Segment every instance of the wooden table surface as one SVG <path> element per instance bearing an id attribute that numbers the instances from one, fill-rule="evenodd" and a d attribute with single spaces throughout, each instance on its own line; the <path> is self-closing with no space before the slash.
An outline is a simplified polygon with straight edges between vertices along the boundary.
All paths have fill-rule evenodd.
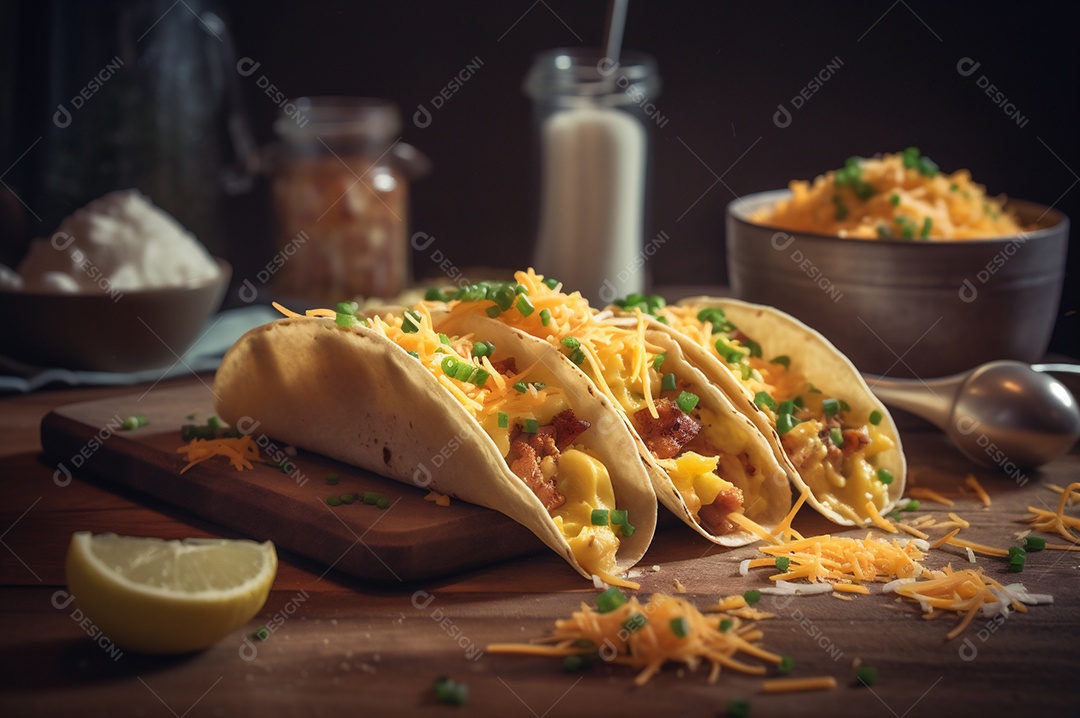
<path id="1" fill-rule="evenodd" d="M 80 530 L 166 537 L 234 535 L 218 526 L 135 494 L 106 490 L 76 476 L 68 483 L 41 459 L 38 427 L 43 415 L 56 406 L 134 391 L 126 387 L 66 389 L 0 399 L 0 716 L 170 716 L 394 714 L 535 716 L 668 714 L 722 716 L 733 698 L 747 698 L 753 716 L 846 714 L 866 716 L 1077 714 L 1074 690 L 1080 657 L 1080 554 L 1050 551 L 1032 554 L 1022 575 L 1005 574 L 1002 560 L 980 558 L 988 573 L 1002 580 L 1022 580 L 1030 591 L 1054 594 L 1054 603 L 999 622 L 978 618 L 961 638 L 944 640 L 955 619 L 923 620 L 917 606 L 879 593 L 842 602 L 828 595 L 783 599 L 765 596 L 759 607 L 779 615 L 761 623 L 766 648 L 795 658 L 797 676 L 835 675 L 840 686 L 830 692 L 762 695 L 761 679 L 725 672 L 713 686 L 704 675 L 669 666 L 643 688 L 634 688 L 632 669 L 602 664 L 585 673 L 569 674 L 553 659 L 485 654 L 489 642 L 525 641 L 546 634 L 554 621 L 595 598 L 595 591 L 554 555 L 546 554 L 429 584 L 374 588 L 284 552 L 272 594 L 256 620 L 204 652 L 179 658 L 152 658 L 106 650 L 87 635 L 72 607 L 64 605 L 64 557 L 71 533 Z M 1028 504 L 1053 507 L 1058 496 L 1044 485 L 1080 479 L 1080 450 L 1028 475 L 1028 483 L 972 467 L 935 432 L 913 431 L 903 435 L 911 468 L 908 484 L 934 488 L 957 498 L 956 510 L 972 522 L 967 538 L 1006 546 L 1012 541 Z M 719 597 L 765 585 L 764 573 L 739 578 L 738 561 L 757 554 L 755 547 L 721 550 L 678 525 L 660 531 L 643 563 L 642 594 L 686 588 L 683 596 L 704 609 Z M 471 698 L 463 709 L 436 703 L 431 684 L 443 674 L 469 683 Z M 988 510 L 960 487 L 967 472 L 974 471 L 994 499 Z M 854 661 L 877 668 L 879 679 L 871 690 L 854 686 Z M 795 522 L 804 533 L 838 529 L 806 509 Z M 966 564 L 965 556 L 934 550 L 928 565 Z M 261 644 L 244 639 L 262 624 L 274 624 L 275 632 Z M 198 382 L 197 378 L 159 383 L 159 388 Z M 929 513 L 947 509 L 923 502 Z M 350 550 L 366 551 L 362 540 Z"/>

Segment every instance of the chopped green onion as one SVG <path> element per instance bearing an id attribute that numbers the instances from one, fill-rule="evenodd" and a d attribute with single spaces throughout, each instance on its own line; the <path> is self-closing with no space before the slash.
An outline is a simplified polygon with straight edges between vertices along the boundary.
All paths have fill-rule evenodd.
<path id="1" fill-rule="evenodd" d="M 685 617 L 679 617 L 669 620 L 669 627 L 674 635 L 679 638 L 684 638 L 688 635 L 689 631 L 688 623 Z"/>
<path id="2" fill-rule="evenodd" d="M 447 301 L 447 297 L 443 292 L 443 291 L 436 287 L 429 287 L 425 292 L 424 297 L 425 301 L 434 301 L 443 302 Z"/>
<path id="3" fill-rule="evenodd" d="M 522 295 L 528 295 L 529 293 L 526 287 L 519 283 L 513 286 L 515 294 Z"/>
<path id="4" fill-rule="evenodd" d="M 776 568 L 782 572 L 787 572 L 789 568 L 790 564 L 790 557 L 781 556 L 776 558 L 775 563 Z"/>
<path id="5" fill-rule="evenodd" d="M 837 399 L 833 398 L 829 398 L 822 401 L 822 411 L 826 417 L 831 417 L 836 415 L 839 411 L 839 403 Z"/>
<path id="6" fill-rule="evenodd" d="M 621 593 L 617 587 L 612 586 L 598 595 L 596 600 L 598 613 L 607 613 L 616 609 L 627 602 L 625 595 Z"/>
<path id="7" fill-rule="evenodd" d="M 535 307 L 531 303 L 526 295 L 523 294 L 518 296 L 516 307 L 523 317 L 528 317 L 535 311 Z"/>
<path id="8" fill-rule="evenodd" d="M 524 419 L 523 432 L 531 434 L 537 434 L 539 427 L 538 420 L 529 418 L 531 419 Z"/>
<path id="9" fill-rule="evenodd" d="M 475 367 L 471 364 L 466 362 L 458 362 L 454 370 L 453 378 L 463 382 L 469 381 L 473 375 Z"/>
<path id="10" fill-rule="evenodd" d="M 531 384 L 538 392 L 546 389 L 546 383 L 539 381 L 531 382 Z"/>
<path id="11" fill-rule="evenodd" d="M 376 505 L 381 498 L 384 498 L 380 493 L 372 491 L 365 491 L 363 495 L 363 502 L 368 505 Z"/>
<path id="12" fill-rule="evenodd" d="M 648 622 L 646 617 L 640 613 L 636 613 L 624 622 L 623 627 L 628 631 L 632 633 L 635 632 L 645 626 Z"/>
<path id="13" fill-rule="evenodd" d="M 357 500 L 358 496 L 354 493 L 345 493 L 339 496 L 341 503 L 351 505 Z"/>
<path id="14" fill-rule="evenodd" d="M 512 287 L 505 285 L 499 287 L 492 292 L 489 298 L 496 303 L 496 306 L 502 311 L 508 311 L 517 295 Z"/>
<path id="15" fill-rule="evenodd" d="M 497 424 L 498 428 L 508 428 L 509 424 L 509 418 L 508 413 L 504 412 L 499 412 L 497 418 Z"/>
<path id="16" fill-rule="evenodd" d="M 341 505 L 341 499 L 337 496 L 330 496 L 325 499 L 326 504 L 333 507 Z"/>
<path id="17" fill-rule="evenodd" d="M 628 537 L 632 536 L 636 529 L 633 525 L 625 521 L 621 526 L 621 531 L 624 537 Z"/>
<path id="18" fill-rule="evenodd" d="M 494 318 L 498 317 L 502 312 L 498 306 L 491 306 L 486 309 L 486 313 L 489 317 Z"/>
<path id="19" fill-rule="evenodd" d="M 767 392 L 761 391 L 756 393 L 753 399 L 754 404 L 760 409 L 761 408 L 766 407 L 775 412 L 778 407 L 777 403 Z"/>
<path id="20" fill-rule="evenodd" d="M 337 312 L 335 316 L 335 322 L 338 327 L 350 328 L 357 323 L 357 319 L 354 313 L 349 313 Z"/>
<path id="21" fill-rule="evenodd" d="M 906 512 L 913 512 L 919 510 L 921 504 L 919 500 L 915 499 L 911 499 L 903 508 L 902 510 Z"/>
<path id="22" fill-rule="evenodd" d="M 591 657 L 587 655 L 569 655 L 564 658 L 562 666 L 564 672 L 571 673 L 579 672 L 591 664 Z"/>
<path id="23" fill-rule="evenodd" d="M 472 356 L 479 358 L 492 355 L 495 349 L 495 345 L 482 341 L 478 341 L 473 345 L 472 352 Z"/>
<path id="24" fill-rule="evenodd" d="M 329 473 L 325 478 L 326 484 L 331 485 L 337 485 L 339 482 L 339 478 L 338 474 L 334 473 Z"/>
<path id="25" fill-rule="evenodd" d="M 746 354 L 739 348 L 732 345 L 724 336 L 720 336 L 714 344 L 718 354 L 728 363 L 737 363 L 744 360 Z"/>
<path id="26" fill-rule="evenodd" d="M 561 341 L 562 345 L 570 349 L 576 349 L 580 347 L 580 341 L 576 337 L 572 336 L 566 336 Z"/>
<path id="27" fill-rule="evenodd" d="M 802 422 L 795 418 L 792 414 L 788 413 L 786 414 L 782 413 L 777 416 L 776 427 L 778 434 L 782 436 L 791 430 L 795 426 Z"/>
<path id="28" fill-rule="evenodd" d="M 419 317 L 407 311 L 403 314 L 402 325 L 402 331 L 405 333 L 418 333 L 421 322 Z"/>
<path id="29" fill-rule="evenodd" d="M 390 500 L 385 496 L 380 498 L 376 503 L 377 508 L 384 510 L 389 508 L 391 504 Z"/>
<path id="30" fill-rule="evenodd" d="M 585 359 L 585 355 L 583 351 L 579 348 L 573 351 L 570 355 L 569 358 L 574 364 L 579 365 L 583 363 Z"/>
<path id="31" fill-rule="evenodd" d="M 440 703 L 459 706 L 464 705 L 468 702 L 469 696 L 469 687 L 467 683 L 455 681 L 449 678 L 441 677 L 436 680 L 434 686 L 436 697 Z"/>
<path id="32" fill-rule="evenodd" d="M 929 237 L 932 226 L 932 218 L 927 216 L 924 220 L 920 234 L 920 238 L 925 239 Z"/>
<path id="33" fill-rule="evenodd" d="M 840 428 L 832 428 L 829 432 L 829 437 L 833 445 L 838 448 L 843 448 L 844 444 L 844 439 Z"/>
<path id="34" fill-rule="evenodd" d="M 666 353 L 662 353 L 656 355 L 653 360 L 652 365 L 653 369 L 659 371 L 661 367 L 666 359 Z"/>
<path id="35" fill-rule="evenodd" d="M 442 359 L 440 366 L 443 372 L 449 376 L 453 376 L 455 373 L 459 362 L 455 357 L 447 356 Z"/>
<path id="36" fill-rule="evenodd" d="M 733 627 L 733 620 L 729 618 L 726 618 L 721 620 L 719 624 L 719 628 L 720 632 L 726 632 Z"/>
<path id="37" fill-rule="evenodd" d="M 555 290 L 559 283 L 555 278 L 549 277 L 544 279 L 543 283 L 551 289 Z"/>
<path id="38" fill-rule="evenodd" d="M 121 427 L 124 430 L 134 430 L 143 427 L 149 423 L 147 417 L 142 415 L 134 415 L 128 417 L 123 420 Z M 213 427 L 215 431 L 219 427 Z M 216 419 L 216 416 L 211 418 Z"/>
<path id="39" fill-rule="evenodd" d="M 803 409 L 805 404 L 803 399 L 801 395 L 795 397 L 792 401 L 793 407 L 799 409 Z"/>
<path id="40" fill-rule="evenodd" d="M 625 524 L 628 516 L 628 511 L 616 509 L 610 512 L 610 520 L 613 525 L 618 525 Z"/>
<path id="41" fill-rule="evenodd" d="M 682 391 L 676 401 L 677 404 L 683 412 L 688 413 L 694 409 L 699 402 L 699 397 L 694 393 L 686 391 Z"/>
<path id="42" fill-rule="evenodd" d="M 795 408 L 795 404 L 793 400 L 786 400 L 779 403 L 777 413 L 781 415 L 790 415 L 794 413 Z"/>
<path id="43" fill-rule="evenodd" d="M 777 668 L 778 674 L 783 675 L 790 674 L 794 668 L 794 661 L 792 657 L 787 655 L 782 656 Z"/>
<path id="44" fill-rule="evenodd" d="M 895 207 L 899 205 L 901 199 L 899 195 L 894 193 L 890 198 L 891 205 Z"/>
<path id="45" fill-rule="evenodd" d="M 478 387 L 482 388 L 485 384 L 490 375 L 488 371 L 482 368 L 477 368 L 469 381 Z"/>
<path id="46" fill-rule="evenodd" d="M 267 626 L 264 625 L 259 627 L 252 635 L 252 637 L 259 641 L 264 641 L 268 639 L 270 635 L 270 632 Z"/>
<path id="47" fill-rule="evenodd" d="M 779 364 L 790 370 L 790 358 L 786 355 L 780 355 L 770 360 L 770 364 L 771 363 Z"/>
<path id="48" fill-rule="evenodd" d="M 839 403 L 839 409 L 844 412 L 849 412 L 851 409 L 850 405 L 844 400 L 840 398 Z"/>
<path id="49" fill-rule="evenodd" d="M 892 483 L 894 479 L 892 472 L 886 468 L 879 468 L 877 471 L 877 477 L 879 481 L 883 484 L 888 485 Z"/>
<path id="50" fill-rule="evenodd" d="M 750 379 L 753 374 L 753 368 L 748 364 L 743 363 L 739 365 L 740 375 L 742 380 L 746 380 Z"/>
<path id="51" fill-rule="evenodd" d="M 743 595 L 744 599 L 748 605 L 754 605 L 760 600 L 761 596 L 761 592 L 756 589 L 752 589 L 747 591 Z"/>
<path id="52" fill-rule="evenodd" d="M 419 359 L 419 355 L 416 351 L 409 350 L 407 353 L 414 358 Z"/>
<path id="53" fill-rule="evenodd" d="M 846 219 L 849 213 L 848 209 L 842 200 L 839 194 L 834 194 L 832 197 L 832 201 L 835 207 L 835 221 L 840 222 Z"/>
<path id="54" fill-rule="evenodd" d="M 550 325 L 551 319 L 551 313 L 549 309 L 545 308 L 546 309 L 541 310 L 540 315 L 542 326 L 546 327 Z"/>
<path id="55" fill-rule="evenodd" d="M 869 423 L 872 425 L 879 425 L 883 418 L 882 412 L 878 410 L 873 410 L 869 416 Z"/>
<path id="56" fill-rule="evenodd" d="M 762 357 L 762 350 L 760 344 L 751 339 L 746 339 L 741 342 L 743 347 L 749 349 L 749 356 L 758 358 Z"/>
<path id="57" fill-rule="evenodd" d="M 591 524 L 599 526 L 608 525 L 609 521 L 609 512 L 605 509 L 593 509 L 591 513 Z"/>
<path id="58" fill-rule="evenodd" d="M 527 392 L 529 386 L 524 382 L 520 381 L 513 384 L 512 388 L 521 393 Z"/>
<path id="59" fill-rule="evenodd" d="M 727 714 L 728 718 L 747 718 L 750 713 L 750 705 L 748 700 L 744 699 L 732 699 L 729 703 L 727 709 Z"/>
<path id="60" fill-rule="evenodd" d="M 450 345 L 450 341 L 447 335 L 443 333 L 439 333 L 438 335 L 440 343 L 446 345 Z"/>
<path id="61" fill-rule="evenodd" d="M 675 373 L 665 373 L 662 378 L 661 387 L 663 391 L 674 391 L 677 387 Z"/>
<path id="62" fill-rule="evenodd" d="M 1033 536 L 1027 536 L 1025 539 L 1025 544 L 1027 551 L 1032 551 L 1032 552 L 1044 550 L 1046 545 L 1046 541 L 1045 538 Z"/>
<path id="63" fill-rule="evenodd" d="M 856 677 L 858 684 L 869 687 L 875 685 L 877 678 L 877 671 L 875 668 L 867 666 L 862 666 L 857 670 Z"/>

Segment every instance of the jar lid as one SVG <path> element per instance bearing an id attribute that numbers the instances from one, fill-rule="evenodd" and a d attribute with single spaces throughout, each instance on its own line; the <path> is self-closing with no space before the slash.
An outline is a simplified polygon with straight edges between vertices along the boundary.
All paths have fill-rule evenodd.
<path id="1" fill-rule="evenodd" d="M 319 96 L 315 97 L 301 97 L 286 103 L 273 127 L 276 134 L 285 139 L 304 139 L 313 134 L 326 138 L 363 137 L 378 140 L 395 137 L 401 131 L 401 118 L 397 106 L 390 101 L 378 98 L 339 96 Z"/>
<path id="2" fill-rule="evenodd" d="M 631 93 L 640 98 L 653 98 L 659 93 L 661 83 L 655 60 L 647 54 L 631 51 L 622 51 L 618 63 L 606 58 L 601 50 L 593 48 L 558 48 L 537 54 L 523 84 L 524 93 L 535 99 L 564 95 L 584 97 L 596 97 L 618 93 Z"/>

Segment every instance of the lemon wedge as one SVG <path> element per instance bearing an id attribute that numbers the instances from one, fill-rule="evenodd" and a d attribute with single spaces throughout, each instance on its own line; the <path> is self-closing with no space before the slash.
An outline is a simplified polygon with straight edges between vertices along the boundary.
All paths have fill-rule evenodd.
<path id="1" fill-rule="evenodd" d="M 77 532 L 72 535 L 66 562 L 68 588 L 82 612 L 117 646 L 136 652 L 154 654 L 186 653 L 208 647 L 252 619 L 264 605 L 276 574 L 277 558 L 273 543 L 244 540 L 206 539 L 170 540 Z"/>

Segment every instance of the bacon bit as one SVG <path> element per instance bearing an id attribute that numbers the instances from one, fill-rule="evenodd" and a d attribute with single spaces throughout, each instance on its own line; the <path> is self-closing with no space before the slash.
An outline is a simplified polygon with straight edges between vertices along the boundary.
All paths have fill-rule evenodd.
<path id="1" fill-rule="evenodd" d="M 576 419 L 575 415 L 572 409 L 566 409 L 553 417 L 553 424 L 556 434 L 556 446 L 561 451 L 565 450 L 567 446 L 571 445 L 583 432 L 590 428 L 591 424 L 586 421 Z"/>
<path id="2" fill-rule="evenodd" d="M 700 431 L 701 425 L 678 407 L 675 403 L 668 399 L 663 399 L 655 405 L 659 416 L 655 419 L 646 408 L 635 412 L 633 424 L 647 447 L 660 459 L 674 458 L 688 442 L 694 439 Z"/>
<path id="3" fill-rule="evenodd" d="M 537 434 L 527 442 L 519 438 L 512 442 L 510 455 L 516 457 L 510 461 L 511 471 L 521 479 L 543 504 L 549 512 L 563 505 L 566 499 L 557 489 L 553 479 L 544 477 L 541 468 L 542 457 L 551 456 L 558 457 L 558 450 L 555 446 L 554 439 L 548 434 Z"/>
<path id="4" fill-rule="evenodd" d="M 739 527 L 728 518 L 731 513 L 736 511 L 743 506 L 744 497 L 742 492 L 737 486 L 719 492 L 712 504 L 702 505 L 698 512 L 698 517 L 704 527 L 711 533 L 718 536 L 730 533 Z"/>
<path id="5" fill-rule="evenodd" d="M 516 361 L 515 357 L 511 356 L 491 363 L 496 372 L 505 376 L 517 375 Z"/>
<path id="6" fill-rule="evenodd" d="M 871 440 L 868 433 L 865 429 L 848 429 L 842 431 L 843 443 L 842 453 L 846 456 L 861 450 L 865 446 L 869 444 Z"/>

